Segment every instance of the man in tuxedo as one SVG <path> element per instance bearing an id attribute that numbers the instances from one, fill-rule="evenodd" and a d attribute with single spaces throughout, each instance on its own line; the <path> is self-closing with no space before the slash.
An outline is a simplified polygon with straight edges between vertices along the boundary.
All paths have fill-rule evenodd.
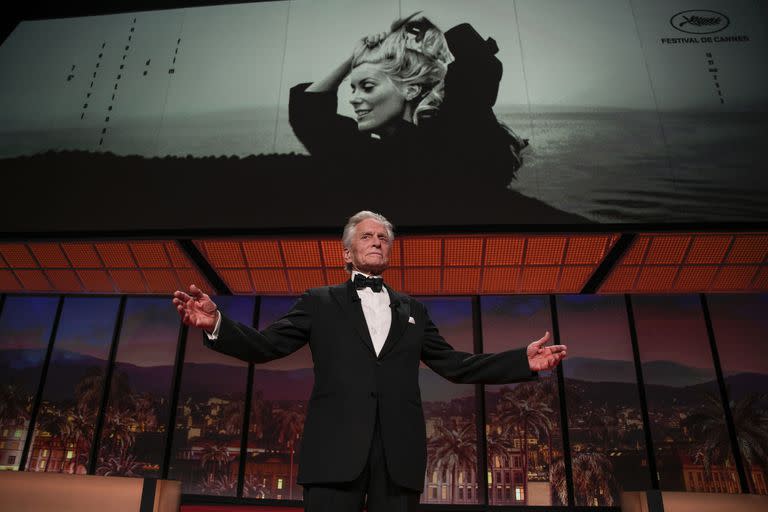
<path id="1" fill-rule="evenodd" d="M 205 330 L 204 342 L 213 349 L 249 362 L 261 363 L 286 356 L 309 342 L 313 357 L 315 378 L 303 434 L 298 482 L 304 486 L 305 511 L 314 512 L 360 512 L 366 504 L 369 512 L 415 512 L 426 469 L 426 433 L 418 381 L 419 360 L 451 382 L 501 384 L 536 378 L 536 371 L 553 369 L 566 355 L 565 345 L 547 345 L 549 332 L 526 348 L 493 354 L 473 354 L 456 351 L 442 338 L 423 304 L 384 285 L 381 275 L 388 266 L 393 237 L 392 225 L 383 216 L 365 210 L 351 217 L 343 233 L 343 257 L 352 278 L 340 285 L 311 289 L 304 293 L 285 316 L 261 332 L 236 322 L 219 312 L 210 297 L 191 284 L 189 294 L 176 290 L 173 301 L 185 324 Z"/>

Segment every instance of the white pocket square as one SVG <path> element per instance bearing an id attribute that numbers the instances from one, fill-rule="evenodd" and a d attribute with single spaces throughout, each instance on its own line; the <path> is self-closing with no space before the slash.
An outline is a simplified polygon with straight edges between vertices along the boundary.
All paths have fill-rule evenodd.
<path id="1" fill-rule="evenodd" d="M 408 323 L 413 324 L 415 324 L 415 321 L 413 317 L 409 316 L 408 321 Z"/>

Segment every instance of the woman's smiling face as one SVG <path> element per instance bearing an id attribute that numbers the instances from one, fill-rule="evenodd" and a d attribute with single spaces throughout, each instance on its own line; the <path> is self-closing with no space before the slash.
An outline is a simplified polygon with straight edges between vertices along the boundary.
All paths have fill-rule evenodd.
<path id="1" fill-rule="evenodd" d="M 387 132 L 387 127 L 394 126 L 397 120 L 403 119 L 406 105 L 406 99 L 389 77 L 374 64 L 368 63 L 363 63 L 354 68 L 350 74 L 352 93 L 350 101 L 354 109 L 359 130 L 369 132 Z"/>

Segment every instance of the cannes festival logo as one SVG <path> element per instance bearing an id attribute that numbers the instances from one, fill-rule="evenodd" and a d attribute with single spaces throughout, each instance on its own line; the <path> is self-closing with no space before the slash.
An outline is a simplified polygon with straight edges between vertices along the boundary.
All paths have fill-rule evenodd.
<path id="1" fill-rule="evenodd" d="M 680 31 L 692 34 L 706 34 L 718 32 L 723 30 L 729 25 L 730 21 L 726 15 L 715 11 L 707 10 L 687 10 L 675 14 L 670 20 L 670 24 L 676 29 Z"/>

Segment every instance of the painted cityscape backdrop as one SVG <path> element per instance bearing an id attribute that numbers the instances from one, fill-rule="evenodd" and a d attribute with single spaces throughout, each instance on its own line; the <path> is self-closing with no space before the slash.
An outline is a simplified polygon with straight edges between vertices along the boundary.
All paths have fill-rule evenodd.
<path id="1" fill-rule="evenodd" d="M 479 298 L 480 326 L 473 325 L 473 298 L 422 298 L 442 334 L 459 350 L 474 352 L 474 328 L 479 326 L 486 353 L 521 347 L 552 329 L 555 312 L 561 340 L 569 344 L 569 357 L 562 366 L 562 386 L 556 372 L 542 373 L 537 381 L 504 386 L 453 385 L 422 366 L 420 380 L 428 438 L 428 462 L 422 503 L 483 503 L 482 481 L 487 481 L 488 504 L 566 505 L 570 491 L 577 506 L 617 506 L 620 491 L 651 488 L 647 447 L 632 339 L 636 336 L 654 456 L 661 489 L 736 493 L 740 488 L 706 325 L 710 318 L 750 492 L 767 494 L 765 470 L 768 459 L 768 360 L 759 349 L 768 331 L 766 295 L 709 295 L 704 298 L 710 316 L 705 315 L 701 296 L 674 296 L 508 296 Z M 307 346 L 283 359 L 255 367 L 249 383 L 249 365 L 204 348 L 199 330 L 183 331 L 169 299 L 161 297 L 6 296 L 0 303 L 0 469 L 179 479 L 188 494 L 300 500 L 303 493 L 295 481 L 307 401 L 313 383 L 311 355 Z M 218 297 L 218 305 L 239 321 L 264 327 L 288 311 L 294 299 L 279 297 Z M 50 346 L 50 363 L 43 383 L 40 376 Z M 25 442 L 30 442 L 25 467 L 19 467 Z M 39 406 L 32 432 L 29 419 L 36 400 Z M 565 465 L 570 461 L 573 485 L 569 491 Z M 485 419 L 477 421 L 480 403 L 484 401 Z M 250 408 L 244 417 L 249 390 Z"/>

